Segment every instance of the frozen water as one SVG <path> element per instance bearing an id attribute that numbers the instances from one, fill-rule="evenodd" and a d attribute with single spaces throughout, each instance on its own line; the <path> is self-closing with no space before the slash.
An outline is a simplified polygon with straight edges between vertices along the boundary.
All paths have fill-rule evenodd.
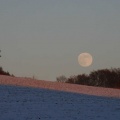
<path id="1" fill-rule="evenodd" d="M 102 97 L 87 95 L 73 93 L 65 92 L 51 90 L 36 88 L 24 87 L 12 86 L 4 85 L 0 85 L 0 120 L 120 120 L 120 99 L 116 98 L 104 97 Z"/>

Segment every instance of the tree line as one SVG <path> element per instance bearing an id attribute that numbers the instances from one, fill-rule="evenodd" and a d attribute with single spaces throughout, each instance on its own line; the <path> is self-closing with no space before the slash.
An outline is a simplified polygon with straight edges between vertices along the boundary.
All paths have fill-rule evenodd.
<path id="1" fill-rule="evenodd" d="M 119 88 L 120 90 L 120 68 L 113 68 L 109 69 L 104 69 L 93 71 L 88 75 L 86 74 L 75 75 L 71 76 L 68 78 L 67 78 L 63 75 L 56 78 L 56 79 L 58 82 L 62 82 L 74 84 L 86 85 L 91 86 L 105 87 L 110 88 Z"/>
<path id="2" fill-rule="evenodd" d="M 14 76 L 12 73 L 12 75 L 8 72 L 9 71 L 5 72 L 2 67 L 0 67 L 0 75 L 5 75 L 10 76 Z M 1 53 L 1 49 L 0 51 Z M 1 58 L 1 54 L 0 56 Z"/>
<path id="3" fill-rule="evenodd" d="M 9 71 L 5 72 L 2 67 L 0 67 L 0 75 L 13 76 L 11 77 L 15 76 L 12 74 L 12 75 L 8 72 Z"/>

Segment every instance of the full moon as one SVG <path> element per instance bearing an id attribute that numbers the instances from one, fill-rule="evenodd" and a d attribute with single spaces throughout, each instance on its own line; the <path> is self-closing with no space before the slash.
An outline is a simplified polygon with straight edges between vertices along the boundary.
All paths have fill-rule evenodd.
<path id="1" fill-rule="evenodd" d="M 92 55 L 88 53 L 81 53 L 78 57 L 78 61 L 81 66 L 83 67 L 87 67 L 91 65 L 93 61 Z"/>

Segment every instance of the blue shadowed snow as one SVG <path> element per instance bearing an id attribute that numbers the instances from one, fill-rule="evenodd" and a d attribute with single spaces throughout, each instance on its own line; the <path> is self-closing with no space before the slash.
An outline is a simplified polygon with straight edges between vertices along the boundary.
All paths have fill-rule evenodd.
<path id="1" fill-rule="evenodd" d="M 10 86 L 4 85 L 0 85 L 0 120 L 120 120 L 120 99 L 115 98 L 99 97 L 87 95 L 77 94 L 73 93 L 56 91 L 44 89 L 35 88 Z"/>

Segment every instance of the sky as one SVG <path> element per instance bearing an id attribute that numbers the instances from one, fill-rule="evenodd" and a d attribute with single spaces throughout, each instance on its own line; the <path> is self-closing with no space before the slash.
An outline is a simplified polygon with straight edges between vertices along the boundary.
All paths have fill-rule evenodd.
<path id="1" fill-rule="evenodd" d="M 120 0 L 0 0 L 0 48 L 2 57 L 0 59 L 0 66 L 2 66 L 5 71 L 8 71 L 16 76 L 21 77 L 33 77 L 33 76 L 37 79 L 55 81 L 58 76 L 64 75 L 67 77 L 84 73 L 89 74 L 91 71 L 100 69 L 111 68 L 111 67 L 116 68 L 120 67 L 120 4 Z M 79 54 L 84 52 L 89 52 L 93 57 L 93 64 L 88 67 L 84 67 L 80 66 L 78 62 L 78 58 Z"/>

